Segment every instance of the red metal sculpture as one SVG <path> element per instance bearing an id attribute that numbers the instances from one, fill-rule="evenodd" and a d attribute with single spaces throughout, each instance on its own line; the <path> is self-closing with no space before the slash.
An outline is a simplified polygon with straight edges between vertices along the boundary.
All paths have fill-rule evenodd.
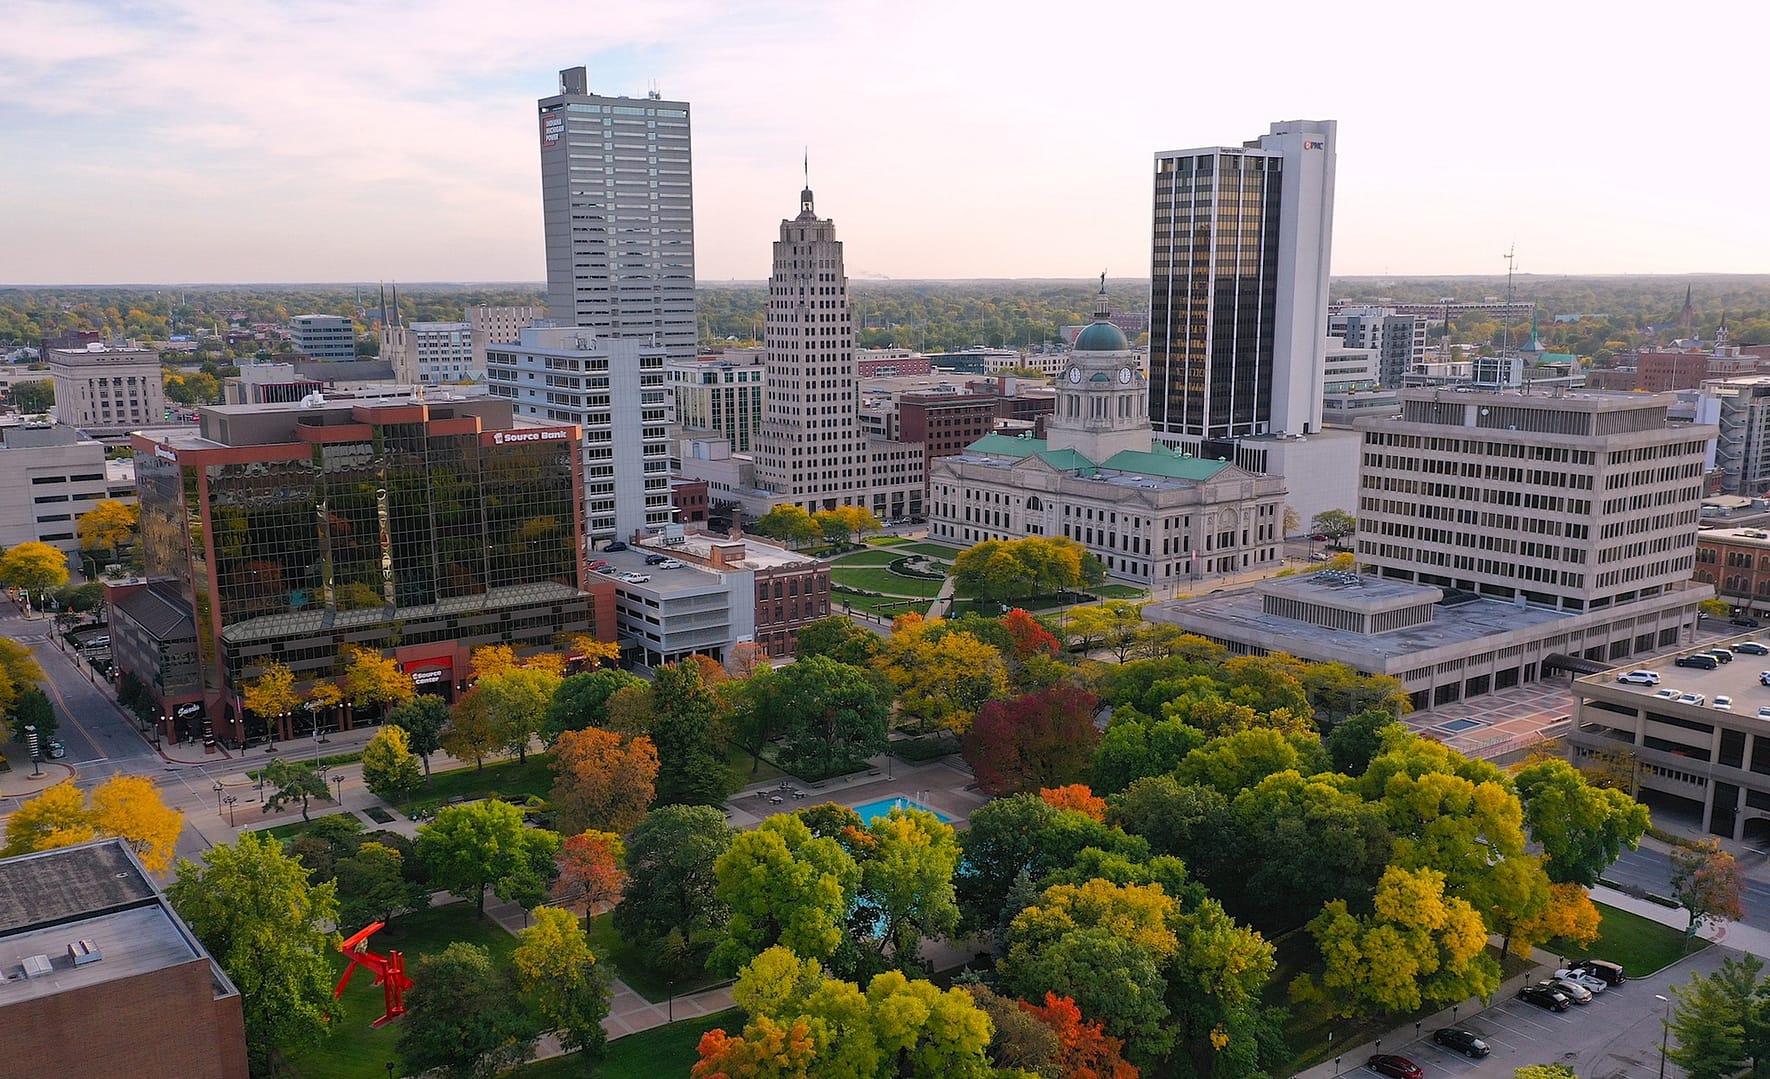
<path id="1" fill-rule="evenodd" d="M 339 950 L 350 960 L 334 991 L 334 999 L 341 997 L 354 971 L 360 966 L 374 972 L 375 983 L 384 989 L 385 1013 L 371 1025 L 377 1028 L 394 1019 L 405 1014 L 404 995 L 414 984 L 405 971 L 403 952 L 390 951 L 387 957 L 368 951 L 368 938 L 384 927 L 384 922 L 375 922 L 340 943 Z"/>

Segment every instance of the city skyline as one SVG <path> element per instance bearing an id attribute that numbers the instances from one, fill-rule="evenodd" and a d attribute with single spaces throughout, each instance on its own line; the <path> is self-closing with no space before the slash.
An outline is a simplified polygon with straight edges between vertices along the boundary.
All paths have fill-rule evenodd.
<path id="1" fill-rule="evenodd" d="M 1263 38 L 1248 38 L 1233 11 L 1161 9 L 1131 2 L 1093 7 L 1087 24 L 1057 5 L 859 5 L 834 11 L 801 3 L 683 1 L 601 13 L 592 32 L 570 6 L 543 2 L 501 21 L 453 0 L 398 12 L 310 4 L 229 6 L 226 20 L 201 0 L 175 0 L 149 8 L 27 2 L 0 43 L 0 154 L 31 167 L 9 170 L 0 188 L 9 215 L 0 282 L 11 284 L 233 281 L 538 281 L 545 277 L 532 103 L 563 67 L 587 64 L 591 92 L 642 97 L 651 89 L 695 105 L 696 265 L 702 283 L 765 278 L 767 239 L 802 185 L 801 157 L 809 147 L 812 186 L 845 227 L 852 278 L 1076 278 L 1104 267 L 1117 279 L 1147 279 L 1153 155 L 1294 118 L 1335 119 L 1342 133 L 1333 268 L 1335 275 L 1498 274 L 1514 241 L 1522 273 L 1749 273 L 1770 238 L 1770 220 L 1723 205 L 1725 183 L 1666 179 L 1681 154 L 1701 163 L 1725 146 L 1727 175 L 1755 176 L 1770 150 L 1737 135 L 1749 129 L 1746 36 L 1712 32 L 1743 6 L 1718 3 L 1650 26 L 1514 4 L 1490 5 L 1479 17 L 1434 27 L 1400 4 L 1327 9 L 1284 4 L 1262 17 Z M 1699 101 L 1654 73 L 1656 56 L 1688 58 Z"/>

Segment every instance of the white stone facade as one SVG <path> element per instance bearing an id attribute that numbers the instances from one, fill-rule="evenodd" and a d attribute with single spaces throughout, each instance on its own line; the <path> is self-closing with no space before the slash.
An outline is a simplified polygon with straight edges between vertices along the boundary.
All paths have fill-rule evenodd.
<path id="1" fill-rule="evenodd" d="M 94 346 L 83 350 L 50 349 L 46 357 L 55 396 L 54 414 L 59 422 L 75 427 L 113 430 L 164 423 L 166 405 L 160 356 L 146 349 L 114 349 Z"/>

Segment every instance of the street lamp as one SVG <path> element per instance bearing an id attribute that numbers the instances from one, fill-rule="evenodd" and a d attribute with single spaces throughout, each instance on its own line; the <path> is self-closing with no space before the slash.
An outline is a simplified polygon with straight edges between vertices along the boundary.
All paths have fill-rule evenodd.
<path id="1" fill-rule="evenodd" d="M 217 810 L 219 815 L 222 807 L 222 798 L 223 784 L 217 779 L 213 784 L 213 788 L 215 792 L 217 800 Z"/>
<path id="2" fill-rule="evenodd" d="M 236 826 L 235 820 L 234 807 L 238 800 L 237 796 L 230 794 L 224 797 L 228 812 L 230 828 Z"/>
<path id="3" fill-rule="evenodd" d="M 1666 1058 L 1669 1034 L 1669 1017 L 1670 999 L 1663 995 L 1655 994 L 1655 999 L 1662 1001 L 1665 1006 L 1662 1013 L 1662 1037 L 1660 1058 L 1659 1079 L 1665 1079 L 1666 1065 Z"/>
<path id="4" fill-rule="evenodd" d="M 342 809 L 342 795 L 341 790 L 345 777 L 340 773 L 336 773 L 332 775 L 331 780 L 336 790 L 335 803 Z"/>

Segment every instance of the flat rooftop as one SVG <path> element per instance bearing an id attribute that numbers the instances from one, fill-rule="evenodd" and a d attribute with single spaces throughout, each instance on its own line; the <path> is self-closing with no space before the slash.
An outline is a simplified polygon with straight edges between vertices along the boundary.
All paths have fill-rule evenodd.
<path id="1" fill-rule="evenodd" d="M 143 906 L 62 922 L 33 931 L 0 935 L 0 974 L 7 978 L 0 986 L 0 1010 L 8 1005 L 102 983 L 120 980 L 204 958 L 196 946 L 160 903 L 147 901 Z M 67 949 L 77 941 L 90 941 L 102 957 L 97 961 L 75 966 Z M 23 963 L 33 956 L 47 956 L 51 968 L 48 974 L 24 978 Z"/>
<path id="2" fill-rule="evenodd" d="M 1770 648 L 1770 628 L 1705 641 L 1699 646 L 1686 647 L 1650 662 L 1635 663 L 1575 679 L 1574 691 L 1586 697 L 1586 688 L 1601 685 L 1617 692 L 1653 698 L 1668 690 L 1704 695 L 1711 709 L 1717 696 L 1730 696 L 1734 713 L 1755 716 L 1759 707 L 1770 707 L 1770 688 L 1760 684 L 1760 674 L 1770 673 L 1770 656 L 1735 652 L 1731 661 L 1722 663 L 1714 670 L 1675 666 L 1674 658 L 1712 649 L 1729 649 L 1730 645 L 1756 641 Z M 1652 670 L 1660 676 L 1659 686 L 1642 686 L 1616 682 L 1619 676 L 1633 670 Z"/>
<path id="3" fill-rule="evenodd" d="M 153 898 L 157 891 L 118 842 L 88 844 L 0 860 L 0 934 L 6 934 L 68 918 L 94 913 Z"/>
<path id="4" fill-rule="evenodd" d="M 678 568 L 664 569 L 644 562 L 647 555 L 668 553 L 666 549 L 631 546 L 628 550 L 613 552 L 597 550 L 591 552 L 590 559 L 610 562 L 610 569 L 590 572 L 593 578 L 598 576 L 615 581 L 620 587 L 642 589 L 665 599 L 724 592 L 725 588 L 723 576 L 713 569 L 699 567 L 691 563 L 684 563 Z M 619 575 L 628 572 L 646 575 L 650 581 L 630 585 L 619 580 Z"/>

